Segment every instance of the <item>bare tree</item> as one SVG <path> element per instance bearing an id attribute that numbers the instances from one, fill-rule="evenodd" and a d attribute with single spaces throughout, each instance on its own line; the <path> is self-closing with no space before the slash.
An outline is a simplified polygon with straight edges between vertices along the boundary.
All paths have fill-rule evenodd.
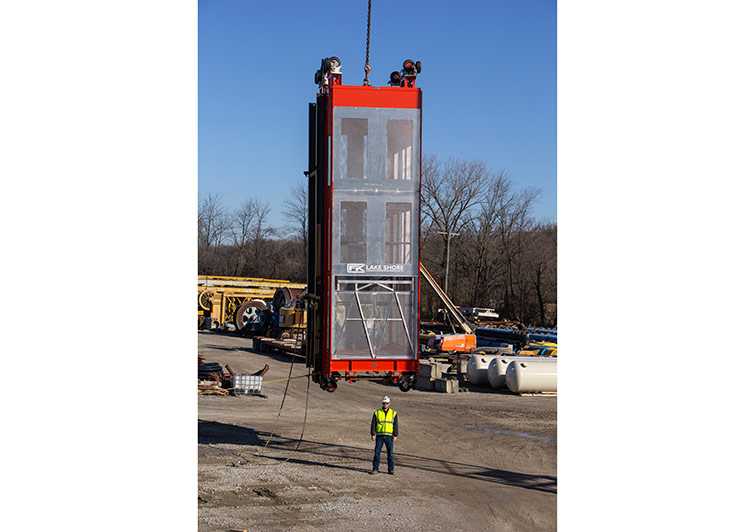
<path id="1" fill-rule="evenodd" d="M 233 227 L 232 232 L 235 251 L 235 264 L 234 273 L 238 275 L 247 270 L 253 270 L 258 266 L 265 240 L 274 234 L 273 228 L 268 225 L 267 219 L 272 210 L 270 203 L 264 203 L 256 199 L 247 199 L 233 214 Z"/>
<path id="2" fill-rule="evenodd" d="M 450 158 L 439 162 L 434 155 L 424 156 L 422 174 L 423 178 L 421 200 L 422 213 L 429 221 L 429 230 L 442 234 L 446 248 L 444 260 L 445 269 L 444 282 L 444 289 L 448 290 L 448 273 L 450 257 L 450 239 L 461 231 L 472 220 L 467 214 L 483 201 L 487 186 L 491 178 L 491 172 L 483 162 L 478 160 L 462 160 Z"/>
<path id="3" fill-rule="evenodd" d="M 525 268 L 536 296 L 538 317 L 539 323 L 544 325 L 556 323 L 555 315 L 550 316 L 545 303 L 556 300 L 557 272 L 557 229 L 555 224 L 538 224 L 528 235 L 528 240 L 524 254 Z"/>
<path id="4" fill-rule="evenodd" d="M 289 197 L 283 202 L 283 215 L 290 222 L 289 230 L 304 242 L 304 249 L 306 250 L 308 230 L 308 187 L 306 182 L 300 182 L 293 186 Z"/>
<path id="5" fill-rule="evenodd" d="M 502 203 L 496 214 L 498 236 L 502 247 L 506 278 L 504 285 L 503 304 L 504 313 L 522 322 L 521 314 L 523 301 L 522 297 L 524 280 L 522 260 L 526 232 L 531 229 L 534 224 L 530 211 L 540 194 L 540 189 L 529 187 L 516 194 L 512 201 Z"/>
<path id="6" fill-rule="evenodd" d="M 255 199 L 247 199 L 233 214 L 233 227 L 232 232 L 234 245 L 238 246 L 242 246 L 268 236 L 274 232 L 272 228 L 267 226 L 267 218 L 272 210 L 270 203 L 263 203 Z"/>
<path id="7" fill-rule="evenodd" d="M 226 241 L 230 227 L 230 218 L 222 202 L 222 196 L 218 191 L 207 195 L 200 200 L 198 215 L 198 265 L 200 273 L 213 274 L 219 268 L 218 259 L 218 250 Z"/>
<path id="8" fill-rule="evenodd" d="M 283 214 L 290 224 L 287 228 L 289 232 L 294 235 L 301 243 L 301 252 L 295 255 L 295 263 L 294 265 L 297 277 L 305 277 L 307 270 L 308 238 L 308 224 L 309 196 L 308 183 L 306 182 L 298 182 L 291 190 L 289 197 L 284 201 L 283 208 Z"/>
<path id="9" fill-rule="evenodd" d="M 496 214 L 514 201 L 516 197 L 512 190 L 513 186 L 511 179 L 505 170 L 492 177 L 478 212 L 470 216 L 469 227 L 472 242 L 473 276 L 473 283 L 471 289 L 471 300 L 477 305 L 490 305 L 491 287 L 492 278 L 498 269 L 499 255 L 494 252 L 495 244 Z"/>
<path id="10" fill-rule="evenodd" d="M 222 203 L 222 196 L 218 191 L 207 195 L 201 200 L 198 213 L 198 226 L 199 246 L 207 248 L 212 247 L 216 248 L 225 242 L 230 226 L 230 220 L 226 210 Z"/>

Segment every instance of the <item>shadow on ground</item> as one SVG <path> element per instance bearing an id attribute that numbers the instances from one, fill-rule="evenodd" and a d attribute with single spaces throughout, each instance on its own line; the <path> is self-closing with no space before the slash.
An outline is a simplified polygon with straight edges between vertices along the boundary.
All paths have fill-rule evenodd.
<path id="1" fill-rule="evenodd" d="M 281 462 L 285 461 L 296 464 L 367 472 L 371 469 L 372 457 L 372 449 L 307 440 L 287 438 L 268 433 L 261 433 L 255 429 L 215 422 L 199 420 L 199 445 L 225 444 L 246 445 L 254 447 L 263 447 L 268 444 L 259 457 Z M 470 464 L 396 452 L 395 457 L 397 468 L 411 469 L 467 478 L 549 493 L 557 493 L 557 480 L 555 476 L 526 474 L 499 469 L 493 469 Z M 245 459 L 252 458 L 261 449 L 250 449 L 249 456 L 239 453 L 235 453 Z M 270 451 L 286 451 L 286 456 L 273 456 Z M 363 463 L 363 467 L 354 466 L 352 462 Z"/>
<path id="2" fill-rule="evenodd" d="M 210 349 L 222 351 L 245 353 L 265 356 L 281 362 L 291 363 L 292 357 L 296 363 L 304 363 L 304 358 L 300 356 L 292 356 L 291 354 L 278 351 L 267 351 L 256 350 L 251 347 L 226 346 L 222 345 L 206 344 L 201 347 L 204 349 Z M 217 355 L 207 354 L 202 356 L 206 362 L 213 362 L 209 360 Z"/>
<path id="3" fill-rule="evenodd" d="M 198 436 L 199 444 L 224 444 L 247 445 L 264 445 L 264 440 L 260 439 L 257 431 L 253 429 L 227 424 L 210 421 L 199 420 L 198 431 Z"/>

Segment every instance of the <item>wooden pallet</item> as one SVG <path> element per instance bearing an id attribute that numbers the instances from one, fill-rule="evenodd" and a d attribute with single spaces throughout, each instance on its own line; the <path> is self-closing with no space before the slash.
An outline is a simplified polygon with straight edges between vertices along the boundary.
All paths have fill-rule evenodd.
<path id="1" fill-rule="evenodd" d="M 228 395 L 227 390 L 218 387 L 210 386 L 198 386 L 198 395 L 217 395 L 224 396 Z"/>
<path id="2" fill-rule="evenodd" d="M 301 342 L 294 339 L 288 339 L 282 340 L 259 336 L 255 336 L 254 340 L 258 342 L 263 349 L 275 349 L 295 355 L 304 358 Z"/>

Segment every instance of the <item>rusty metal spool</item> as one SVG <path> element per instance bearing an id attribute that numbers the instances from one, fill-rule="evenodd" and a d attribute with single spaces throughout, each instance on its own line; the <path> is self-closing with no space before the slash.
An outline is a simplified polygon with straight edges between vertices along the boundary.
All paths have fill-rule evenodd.
<path id="1" fill-rule="evenodd" d="M 278 288 L 274 294 L 272 301 L 272 310 L 275 312 L 279 312 L 280 308 L 286 306 L 291 301 L 297 298 L 304 291 L 301 289 L 297 289 L 286 287 Z"/>
<path id="2" fill-rule="evenodd" d="M 237 308 L 234 315 L 234 320 L 237 330 L 242 330 L 248 326 L 253 329 L 258 329 L 260 324 L 264 324 L 265 318 L 265 313 L 267 306 L 264 301 L 257 299 L 246 301 L 240 304 Z"/>
<path id="3" fill-rule="evenodd" d="M 211 310 L 211 300 L 214 295 L 214 292 L 210 290 L 204 290 L 199 293 L 198 298 L 198 303 L 201 309 L 208 311 Z"/>

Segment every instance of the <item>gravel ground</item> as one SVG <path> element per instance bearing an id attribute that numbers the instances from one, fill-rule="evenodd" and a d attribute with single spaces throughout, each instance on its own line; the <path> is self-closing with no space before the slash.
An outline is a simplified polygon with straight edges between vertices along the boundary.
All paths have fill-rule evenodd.
<path id="1" fill-rule="evenodd" d="M 266 397 L 199 397 L 198 498 L 200 531 L 250 530 L 323 530 L 346 531 L 368 528 L 378 531 L 488 529 L 522 532 L 556 530 L 556 396 L 521 397 L 476 386 L 468 393 L 444 394 L 414 390 L 403 394 L 397 387 L 375 382 L 340 383 L 336 393 L 324 392 L 305 378 L 291 379 L 283 410 L 278 416 L 291 363 L 290 355 L 255 353 L 249 339 L 215 333 L 199 332 L 199 353 L 209 362 L 228 364 L 238 373 L 252 373 L 269 363 L 262 390 Z M 380 475 L 370 475 L 373 444 L 369 434 L 370 418 L 385 393 L 392 397 L 392 407 L 399 413 L 400 433 L 395 445 L 396 475 L 388 476 L 383 453 Z M 293 362 L 293 377 L 304 375 L 307 370 L 301 360 Z"/>

